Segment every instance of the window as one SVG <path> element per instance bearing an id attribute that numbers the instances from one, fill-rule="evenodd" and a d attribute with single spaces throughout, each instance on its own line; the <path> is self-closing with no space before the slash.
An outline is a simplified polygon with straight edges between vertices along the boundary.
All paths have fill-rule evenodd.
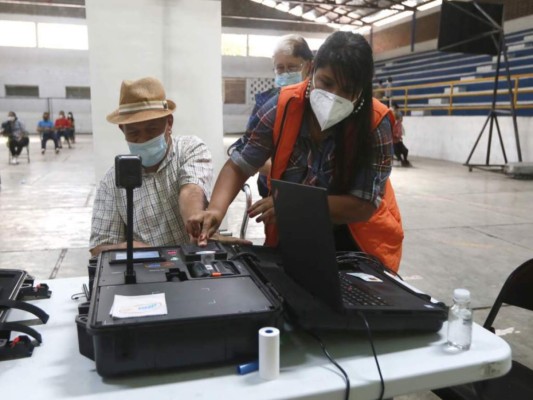
<path id="1" fill-rule="evenodd" d="M 324 43 L 325 39 L 313 38 L 305 38 L 311 50 L 314 51 L 318 50 L 320 46 Z"/>
<path id="2" fill-rule="evenodd" d="M 39 86 L 19 85 L 5 85 L 5 89 L 6 97 L 39 97 Z"/>
<path id="3" fill-rule="evenodd" d="M 48 23 L 37 23 L 38 41 L 38 48 L 65 49 L 88 50 L 88 39 L 87 26 L 85 25 L 64 24 Z"/>
<path id="4" fill-rule="evenodd" d="M 272 57 L 275 47 L 279 39 L 279 36 L 254 35 L 249 35 L 249 51 L 248 55 L 256 57 Z"/>
<path id="5" fill-rule="evenodd" d="M 222 55 L 233 56 L 247 56 L 247 35 L 241 34 L 222 34 L 221 41 L 222 50 Z"/>
<path id="6" fill-rule="evenodd" d="M 66 98 L 71 99 L 89 99 L 91 98 L 90 87 L 76 87 L 72 86 L 74 87 L 66 87 Z"/>
<path id="7" fill-rule="evenodd" d="M 4 20 L 0 20 L 0 46 L 25 47 L 36 47 L 36 31 L 34 22 Z"/>
<path id="8" fill-rule="evenodd" d="M 246 79 L 240 78 L 224 78 L 224 104 L 245 104 L 246 100 Z"/>

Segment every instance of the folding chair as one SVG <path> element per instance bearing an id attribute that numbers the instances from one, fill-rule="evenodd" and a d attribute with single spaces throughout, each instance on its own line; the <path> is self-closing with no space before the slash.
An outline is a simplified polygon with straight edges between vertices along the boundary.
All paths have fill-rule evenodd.
<path id="1" fill-rule="evenodd" d="M 241 239 L 245 239 L 248 222 L 249 218 L 248 214 L 248 210 L 251 206 L 252 204 L 252 195 L 250 187 L 248 184 L 244 184 L 241 190 L 245 193 L 246 202 L 246 206 L 244 212 L 240 230 L 240 237 Z"/>
<path id="2" fill-rule="evenodd" d="M 533 400 L 533 370 L 518 362 L 513 360 L 511 369 L 508 374 L 502 377 L 478 382 L 435 390 L 432 392 L 444 400 L 501 400 L 505 399 L 520 400 Z M 493 323 L 502 305 L 505 304 L 533 311 L 533 259 L 530 259 L 513 271 L 506 280 L 483 326 L 494 333 Z"/>
<path id="3" fill-rule="evenodd" d="M 28 163 L 30 163 L 30 154 L 29 147 L 30 143 L 28 140 L 28 144 L 25 146 L 24 147 L 22 151 L 18 157 L 18 159 L 25 158 L 26 158 Z M 6 145 L 8 148 L 8 163 L 11 164 L 13 157 L 9 148 L 9 139 L 6 143 Z"/>

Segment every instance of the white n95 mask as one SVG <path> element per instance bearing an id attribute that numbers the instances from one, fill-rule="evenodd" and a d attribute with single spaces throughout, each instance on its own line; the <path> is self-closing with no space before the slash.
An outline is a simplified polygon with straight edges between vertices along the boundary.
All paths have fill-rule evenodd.
<path id="1" fill-rule="evenodd" d="M 313 111 L 317 119 L 322 131 L 323 131 L 343 120 L 351 114 L 354 109 L 354 105 L 351 101 L 324 90 L 315 88 L 310 94 L 310 103 Z"/>

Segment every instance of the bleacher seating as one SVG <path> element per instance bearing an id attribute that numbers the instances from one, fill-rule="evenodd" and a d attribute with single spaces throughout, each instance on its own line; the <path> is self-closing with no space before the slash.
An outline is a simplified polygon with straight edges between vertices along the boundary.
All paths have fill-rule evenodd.
<path id="1" fill-rule="evenodd" d="M 494 85 L 493 79 L 496 71 L 497 56 L 441 52 L 434 50 L 379 61 L 375 63 L 376 81 L 393 77 L 393 86 L 392 95 L 401 106 L 417 109 L 417 113 L 427 115 L 446 115 L 450 112 L 447 108 L 450 90 L 448 86 L 437 83 L 462 80 L 460 84 L 454 85 L 453 115 L 487 115 L 487 107 L 490 107 Z M 504 39 L 508 49 L 509 68 L 511 75 L 533 74 L 533 29 L 507 34 Z M 517 95 L 517 116 L 533 116 L 533 75 L 520 79 Z M 509 107 L 508 85 L 505 76 L 504 59 L 502 53 L 497 103 Z M 408 88 L 407 104 L 404 104 L 405 90 L 396 88 L 430 83 L 430 86 Z M 480 109 L 455 109 L 455 106 L 476 108 Z M 489 78 L 485 81 L 468 82 L 479 78 Z"/>

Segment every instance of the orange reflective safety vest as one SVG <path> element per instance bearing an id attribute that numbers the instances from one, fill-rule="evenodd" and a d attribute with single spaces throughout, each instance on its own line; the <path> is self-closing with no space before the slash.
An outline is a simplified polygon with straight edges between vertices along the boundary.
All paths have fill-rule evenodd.
<path id="1" fill-rule="evenodd" d="M 384 264 L 396 272 L 399 267 L 402 251 L 403 232 L 400 213 L 389 178 L 385 185 L 385 191 L 380 205 L 368 221 L 348 224 L 349 229 L 353 238 L 361 250 L 378 258 Z M 286 169 L 301 127 L 306 102 L 305 95 L 308 82 L 307 80 L 299 84 L 289 86 L 282 89 L 279 96 L 273 134 L 273 141 L 275 145 L 275 153 L 272 158 L 272 163 L 270 179 L 280 179 Z M 372 124 L 372 131 L 376 128 L 388 114 L 393 125 L 394 117 L 387 107 L 377 100 L 373 99 L 374 118 Z M 266 239 L 265 245 L 275 247 L 278 243 L 277 225 L 273 224 L 265 225 Z"/>

